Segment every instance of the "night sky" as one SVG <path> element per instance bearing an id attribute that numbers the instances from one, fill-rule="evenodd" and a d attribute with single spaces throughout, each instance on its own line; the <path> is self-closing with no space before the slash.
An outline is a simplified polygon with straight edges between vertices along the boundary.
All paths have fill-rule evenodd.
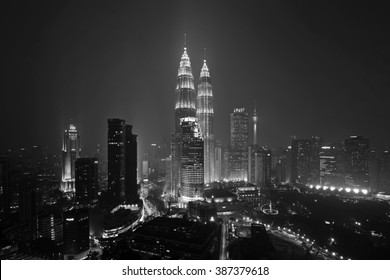
<path id="1" fill-rule="evenodd" d="M 174 126 L 174 94 L 178 66 L 183 47 L 184 33 L 188 33 L 188 50 L 197 84 L 205 47 L 213 85 L 216 137 L 229 144 L 229 113 L 236 107 L 245 107 L 251 114 L 255 101 L 260 119 L 260 144 L 272 147 L 288 146 L 292 135 L 302 138 L 317 135 L 329 141 L 342 140 L 350 135 L 357 134 L 370 138 L 372 146 L 380 148 L 390 145 L 389 111 L 390 79 L 390 22 L 387 8 L 370 2 L 341 1 L 241 1 L 30 1 L 7 4 L 1 8 L 2 32 L 1 56 L 2 60 L 1 104 L 0 117 L 2 129 L 0 140 L 0 150 L 32 145 L 44 145 L 55 151 L 61 151 L 63 131 L 71 121 L 79 128 L 83 151 L 93 151 L 98 143 L 106 147 L 107 118 L 118 117 L 126 119 L 136 133 L 140 147 L 169 139 Z"/>

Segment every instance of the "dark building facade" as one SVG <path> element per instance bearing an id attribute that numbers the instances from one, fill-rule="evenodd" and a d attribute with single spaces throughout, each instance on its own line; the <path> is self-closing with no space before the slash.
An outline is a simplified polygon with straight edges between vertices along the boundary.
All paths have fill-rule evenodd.
<path id="1" fill-rule="evenodd" d="M 126 202 L 132 204 L 136 204 L 139 200 L 137 181 L 137 135 L 133 134 L 131 125 L 126 125 L 125 149 L 125 194 Z"/>
<path id="2" fill-rule="evenodd" d="M 379 190 L 388 193 L 390 193 L 390 151 L 388 150 L 384 150 L 386 151 L 383 151 L 380 157 L 380 163 L 379 182 Z"/>
<path id="3" fill-rule="evenodd" d="M 345 171 L 346 185 L 353 188 L 369 188 L 369 140 L 360 136 L 352 136 L 345 140 L 345 152 L 346 156 L 345 167 Z"/>
<path id="4" fill-rule="evenodd" d="M 80 259 L 86 256 L 89 250 L 89 214 L 87 208 L 79 208 L 64 212 L 63 236 L 64 240 L 64 246 L 63 251 L 64 255 L 64 259 Z"/>
<path id="5" fill-rule="evenodd" d="M 9 158 L 5 157 L 0 157 L 0 221 L 1 221 L 7 217 L 10 213 L 11 196 L 10 185 L 9 175 L 10 173 L 10 165 Z"/>
<path id="6" fill-rule="evenodd" d="M 144 224 L 134 232 L 134 241 L 130 245 L 132 250 L 141 254 L 143 258 L 164 259 L 191 259 L 195 260 L 204 259 L 217 259 L 215 247 L 218 242 L 218 226 L 214 223 L 203 223 L 190 221 L 185 219 L 156 217 L 155 219 Z"/>
<path id="7" fill-rule="evenodd" d="M 246 181 L 248 178 L 248 157 L 249 131 L 248 114 L 245 110 L 245 108 L 235 108 L 230 115 L 230 136 L 229 159 L 229 175 L 227 179 L 235 181 Z"/>
<path id="8" fill-rule="evenodd" d="M 320 184 L 320 151 L 322 139 L 318 137 L 313 137 L 309 139 L 292 139 L 291 146 L 291 183 L 308 184 Z"/>
<path id="9" fill-rule="evenodd" d="M 95 204 L 97 199 L 98 185 L 98 162 L 97 158 L 79 158 L 76 160 L 75 171 L 76 200 L 79 205 L 84 205 L 90 207 Z"/>
<path id="10" fill-rule="evenodd" d="M 128 203 L 135 203 L 138 201 L 137 180 L 137 147 L 136 136 L 132 132 L 132 126 L 126 124 L 125 120 L 121 119 L 108 119 L 108 189 L 110 194 L 115 201 L 121 203 L 125 202 Z"/>

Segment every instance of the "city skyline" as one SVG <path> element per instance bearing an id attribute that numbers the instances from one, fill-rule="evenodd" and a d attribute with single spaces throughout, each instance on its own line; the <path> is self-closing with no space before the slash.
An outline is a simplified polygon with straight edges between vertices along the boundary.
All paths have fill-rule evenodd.
<path id="1" fill-rule="evenodd" d="M 325 13 L 332 8 L 331 4 L 297 5 L 248 1 L 246 6 L 231 1 L 222 7 L 217 0 L 206 8 L 190 2 L 144 3 L 136 2 L 112 5 L 111 13 L 100 3 L 90 6 L 84 3 L 46 4 L 40 3 L 25 7 L 14 4 L 8 7 L 9 11 L 5 65 L 7 70 L 3 91 L 10 93 L 3 106 L 2 119 L 9 115 L 15 116 L 4 123 L 4 129 L 10 131 L 10 137 L 0 139 L 3 150 L 31 145 L 45 145 L 55 152 L 61 145 L 60 131 L 73 122 L 80 132 L 82 149 L 92 153 L 98 143 L 105 148 L 105 119 L 113 117 L 123 118 L 134 126 L 142 150 L 151 143 L 161 143 L 170 138 L 173 124 L 172 108 L 174 103 L 174 74 L 183 44 L 183 33 L 188 34 L 188 51 L 192 61 L 194 74 L 200 72 L 203 60 L 203 48 L 207 48 L 207 63 L 213 74 L 213 93 L 215 101 L 215 138 L 221 140 L 224 146 L 228 144 L 229 112 L 236 107 L 243 107 L 252 112 L 253 102 L 257 102 L 259 144 L 274 147 L 288 147 L 292 135 L 302 139 L 318 135 L 328 141 L 341 141 L 351 135 L 361 135 L 370 139 L 371 147 L 383 148 L 388 145 L 390 136 L 383 123 L 389 113 L 385 106 L 386 93 L 389 89 L 389 70 L 387 48 L 390 39 L 384 28 L 386 19 L 379 7 L 356 5 L 347 10 L 344 3 L 328 18 Z M 157 29 L 154 21 L 150 20 L 160 8 L 167 13 L 160 20 L 161 26 Z M 202 10 L 204 15 L 201 21 L 194 16 Z M 14 115 L 13 108 L 20 108 L 23 114 Z M 148 115 L 142 108 L 146 106 L 154 113 Z M 366 15 L 369 20 L 361 21 L 361 15 Z M 150 78 L 154 79 L 153 85 L 145 81 Z M 85 17 L 87 10 L 91 12 L 91 17 Z M 151 94 L 156 102 L 149 102 Z M 175 20 L 168 20 L 171 14 Z"/>
<path id="2" fill-rule="evenodd" d="M 0 111 L 6 133 L 0 140 L 0 259 L 127 260 L 335 260 L 390 259 L 390 134 L 384 121 L 390 118 L 385 93 L 390 90 L 390 58 L 387 48 L 390 42 L 384 23 L 385 13 L 376 6 L 319 3 L 263 2 L 248 0 L 244 3 L 220 1 L 207 2 L 138 0 L 122 3 L 85 2 L 9 4 L 7 42 L 4 89 L 7 96 Z"/>

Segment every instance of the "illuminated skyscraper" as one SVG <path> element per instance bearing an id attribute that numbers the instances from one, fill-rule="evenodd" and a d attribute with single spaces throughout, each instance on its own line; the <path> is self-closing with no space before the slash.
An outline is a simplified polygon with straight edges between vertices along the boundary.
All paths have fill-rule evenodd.
<path id="1" fill-rule="evenodd" d="M 245 110 L 245 108 L 235 108 L 233 112 L 230 115 L 230 138 L 229 161 L 229 180 L 245 181 L 247 180 L 248 166 L 248 141 L 249 135 L 248 118 L 248 114 Z"/>
<path id="2" fill-rule="evenodd" d="M 259 179 L 254 176 L 258 173 L 257 171 L 259 167 L 257 164 L 259 162 L 257 158 L 256 157 L 257 153 L 260 152 L 261 148 L 260 147 L 257 143 L 257 125 L 258 119 L 256 111 L 256 107 L 255 106 L 254 111 L 251 120 L 252 120 L 253 128 L 253 143 L 249 145 L 248 146 L 248 182 L 252 183 L 253 184 L 257 184 Z"/>
<path id="3" fill-rule="evenodd" d="M 181 137 L 182 141 L 181 148 L 181 187 L 179 191 L 179 202 L 185 204 L 191 201 L 199 200 L 203 200 L 204 178 L 204 144 L 197 119 L 193 117 L 181 118 Z"/>
<path id="4" fill-rule="evenodd" d="M 206 184 L 215 181 L 215 153 L 214 146 L 215 148 L 214 129 L 214 120 L 213 101 L 212 88 L 209 71 L 205 59 L 200 73 L 200 77 L 199 81 L 197 97 L 197 116 L 204 141 L 204 173 L 205 177 L 204 180 Z"/>
<path id="5" fill-rule="evenodd" d="M 258 118 L 256 110 L 256 105 L 254 108 L 253 116 L 252 114 L 253 130 L 253 145 L 257 145 L 258 143 L 257 134 L 257 130 Z"/>
<path id="6" fill-rule="evenodd" d="M 172 187 L 174 196 L 177 196 L 177 191 L 180 187 L 181 182 L 180 177 L 181 167 L 180 160 L 181 157 L 180 152 L 181 143 L 180 132 L 181 134 L 180 122 L 181 118 L 192 117 L 196 117 L 196 95 L 194 87 L 194 79 L 193 77 L 190 59 L 187 53 L 186 41 L 185 43 L 183 53 L 180 62 L 178 71 L 177 82 L 175 93 L 175 131 L 172 135 L 171 149 L 172 161 L 172 179 L 173 187 Z"/>
<path id="7" fill-rule="evenodd" d="M 69 129 L 65 130 L 64 137 L 62 153 L 63 163 L 62 167 L 62 171 L 61 190 L 68 193 L 75 193 L 75 163 L 76 159 L 80 157 L 80 137 L 75 126 L 72 124 L 70 124 Z"/>

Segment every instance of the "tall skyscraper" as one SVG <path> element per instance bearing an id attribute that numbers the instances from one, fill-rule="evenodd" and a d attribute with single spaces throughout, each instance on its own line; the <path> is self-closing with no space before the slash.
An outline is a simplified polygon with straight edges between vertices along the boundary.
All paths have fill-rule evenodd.
<path id="1" fill-rule="evenodd" d="M 253 130 L 253 145 L 258 145 L 258 136 L 257 125 L 259 120 L 256 110 L 256 105 L 254 108 L 253 116 L 252 114 Z"/>
<path id="2" fill-rule="evenodd" d="M 320 151 L 320 184 L 328 186 L 336 186 L 343 187 L 345 184 L 345 178 L 344 174 L 340 168 L 342 163 L 343 158 L 339 155 L 341 155 L 339 148 L 336 144 L 330 144 L 326 145 L 322 145 Z"/>
<path id="3" fill-rule="evenodd" d="M 133 134 L 131 125 L 126 125 L 125 146 L 125 194 L 126 202 L 132 204 L 136 204 L 139 200 L 138 190 L 137 183 L 137 135 Z"/>
<path id="4" fill-rule="evenodd" d="M 248 176 L 248 144 L 249 133 L 248 114 L 245 110 L 245 108 L 235 108 L 233 112 L 230 115 L 230 136 L 229 159 L 229 179 L 237 181 L 246 181 Z"/>
<path id="5" fill-rule="evenodd" d="M 135 203 L 138 201 L 137 186 L 137 150 L 136 135 L 132 134 L 132 126 L 126 124 L 125 120 L 121 119 L 108 119 L 108 188 L 111 195 L 116 203 Z"/>
<path id="6" fill-rule="evenodd" d="M 65 130 L 63 143 L 62 156 L 63 163 L 62 167 L 62 171 L 61 190 L 67 193 L 75 193 L 75 163 L 76 159 L 80 157 L 80 137 L 75 126 L 72 124 L 70 124 L 69 129 Z"/>
<path id="7" fill-rule="evenodd" d="M 204 173 L 205 177 L 204 180 L 206 184 L 215 181 L 215 153 L 214 146 L 215 148 L 214 129 L 214 122 L 213 99 L 212 88 L 209 70 L 205 59 L 202 68 L 200 74 L 197 96 L 197 116 L 204 141 Z"/>
<path id="8" fill-rule="evenodd" d="M 120 201 L 124 199 L 125 189 L 125 141 L 126 127 L 125 120 L 119 119 L 108 119 L 108 149 L 107 147 L 108 155 L 108 189 L 113 199 Z"/>
<path id="9" fill-rule="evenodd" d="M 364 138 L 361 136 L 352 136 L 345 140 L 346 162 L 345 161 L 346 184 L 351 187 L 356 188 L 369 188 L 369 140 Z"/>
<path id="10" fill-rule="evenodd" d="M 253 142 L 249 145 L 248 146 L 248 182 L 253 183 L 251 184 L 256 184 L 258 183 L 258 179 L 255 175 L 259 167 L 257 164 L 259 162 L 256 156 L 261 150 L 260 146 L 257 143 L 257 125 L 258 119 L 256 111 L 256 107 L 255 106 L 254 111 L 252 117 L 251 116 L 253 131 L 252 130 L 253 138 Z"/>
<path id="11" fill-rule="evenodd" d="M 172 187 L 175 198 L 180 187 L 181 183 L 181 166 L 180 161 L 181 157 L 180 152 L 181 143 L 180 132 L 181 134 L 180 119 L 188 117 L 196 117 L 196 95 L 194 87 L 194 79 L 193 77 L 190 59 L 187 52 L 186 42 L 185 42 L 182 56 L 179 64 L 176 89 L 175 92 L 175 116 L 174 121 L 175 131 L 172 135 L 171 144 L 172 166 L 172 179 L 173 185 Z"/>
<path id="12" fill-rule="evenodd" d="M 80 158 L 76 160 L 75 170 L 76 168 L 75 174 L 76 172 L 75 179 L 75 188 L 76 200 L 79 205 L 91 206 L 95 203 L 97 199 L 98 183 L 98 162 L 97 158 Z"/>
<path id="13" fill-rule="evenodd" d="M 181 118 L 181 137 L 182 141 L 181 150 L 181 187 L 179 193 L 179 203 L 185 204 L 191 201 L 199 200 L 203 200 L 204 178 L 204 144 L 197 119 L 193 117 Z"/>
<path id="14" fill-rule="evenodd" d="M 310 184 L 320 184 L 320 151 L 322 139 L 318 137 L 313 137 L 309 139 L 292 139 L 291 170 L 291 183 Z"/>

